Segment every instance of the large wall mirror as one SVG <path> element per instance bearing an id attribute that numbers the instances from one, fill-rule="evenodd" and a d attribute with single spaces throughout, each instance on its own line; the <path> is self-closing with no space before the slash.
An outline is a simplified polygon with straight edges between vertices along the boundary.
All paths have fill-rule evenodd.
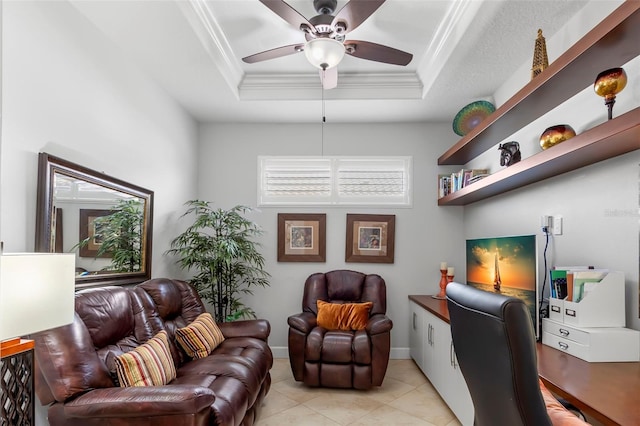
<path id="1" fill-rule="evenodd" d="M 36 252 L 76 252 L 76 287 L 106 285 L 139 283 L 151 277 L 151 260 L 153 192 L 45 153 L 39 153 L 36 229 Z"/>

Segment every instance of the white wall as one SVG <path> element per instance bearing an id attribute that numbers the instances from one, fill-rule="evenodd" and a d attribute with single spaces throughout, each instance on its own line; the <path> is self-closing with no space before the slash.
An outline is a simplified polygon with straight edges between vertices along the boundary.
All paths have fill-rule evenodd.
<path id="1" fill-rule="evenodd" d="M 2 29 L 2 129 L 0 176 L 0 238 L 5 244 L 5 252 L 34 251 L 36 188 L 38 152 L 44 151 L 90 168 L 155 191 L 152 276 L 178 276 L 174 267 L 166 262 L 162 254 L 175 234 L 175 219 L 184 201 L 194 196 L 196 184 L 195 164 L 196 124 L 167 95 L 128 64 L 93 27 L 66 2 L 3 2 Z M 45 408 L 36 407 L 36 425 L 47 425 Z"/>
<path id="2" fill-rule="evenodd" d="M 379 274 L 387 281 L 388 314 L 394 323 L 392 334 L 393 356 L 408 357 L 408 294 L 435 294 L 439 289 L 439 267 L 441 260 L 461 268 L 464 260 L 464 241 L 462 231 L 462 207 L 437 208 L 437 157 L 456 139 L 449 124 L 327 124 L 324 128 L 324 155 L 413 155 L 414 207 L 400 209 L 319 207 L 299 208 L 263 208 L 250 216 L 267 231 L 261 240 L 266 261 L 266 270 L 272 275 L 270 287 L 256 290 L 254 297 L 247 298 L 247 304 L 255 309 L 258 315 L 270 320 L 272 328 L 270 342 L 277 356 L 286 356 L 287 336 L 287 316 L 300 312 L 304 280 L 312 273 L 344 268 Z M 321 125 L 210 124 L 200 127 L 200 164 L 198 197 L 215 203 L 216 207 L 229 208 L 237 204 L 256 206 L 258 155 L 321 155 Z M 346 213 L 396 214 L 395 264 L 345 263 Z M 277 213 L 327 213 L 327 263 L 277 263 Z"/>
<path id="3" fill-rule="evenodd" d="M 153 276 L 176 276 L 178 272 L 163 256 L 171 238 L 175 236 L 175 219 L 184 201 L 194 196 L 196 187 L 195 156 L 197 127 L 194 121 L 157 86 L 135 68 L 80 14 L 68 2 L 4 2 L 2 59 L 3 75 L 3 127 L 1 172 L 2 186 L 0 211 L 2 218 L 0 233 L 7 252 L 32 251 L 34 247 L 36 191 L 38 152 L 46 152 L 154 191 Z"/>

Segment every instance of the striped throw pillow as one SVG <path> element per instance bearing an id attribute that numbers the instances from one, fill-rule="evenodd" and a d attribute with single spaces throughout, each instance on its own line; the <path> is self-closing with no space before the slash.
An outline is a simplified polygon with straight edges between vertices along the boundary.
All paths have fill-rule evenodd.
<path id="1" fill-rule="evenodd" d="M 162 330 L 147 342 L 132 350 L 115 358 L 117 377 L 121 387 L 140 386 L 158 386 L 167 384 L 176 377 L 176 369 L 170 352 L 167 332 Z"/>
<path id="2" fill-rule="evenodd" d="M 203 358 L 209 355 L 225 338 L 221 331 L 209 313 L 202 313 L 194 321 L 187 326 L 176 330 L 175 335 L 178 342 L 190 358 Z"/>

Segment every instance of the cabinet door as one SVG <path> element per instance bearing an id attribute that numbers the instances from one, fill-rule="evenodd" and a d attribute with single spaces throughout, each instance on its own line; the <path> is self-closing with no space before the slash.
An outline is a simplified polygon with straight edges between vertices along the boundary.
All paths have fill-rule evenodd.
<path id="1" fill-rule="evenodd" d="M 459 420 L 464 425 L 473 425 L 474 416 L 473 403 L 465 380 L 458 364 L 450 333 L 450 327 L 447 323 L 447 328 L 449 328 L 449 362 L 446 367 L 447 372 L 446 374 L 449 379 L 446 391 L 447 395 L 445 399 L 447 400 L 449 406 Z"/>
<path id="2" fill-rule="evenodd" d="M 424 311 L 424 328 L 426 332 L 425 339 L 425 373 L 430 382 L 441 395 L 441 390 L 443 386 L 443 382 L 446 382 L 446 377 L 442 369 L 443 359 L 441 353 L 439 341 L 442 335 L 440 323 L 445 324 L 429 311 Z"/>
<path id="3" fill-rule="evenodd" d="M 424 309 L 422 308 L 412 301 L 410 301 L 410 332 L 409 336 L 410 342 L 410 356 L 416 363 L 421 370 L 425 373 L 425 339 L 426 333 L 424 329 Z"/>
<path id="4" fill-rule="evenodd" d="M 450 326 L 449 324 L 434 316 L 432 321 L 433 325 L 432 335 L 434 342 L 434 358 L 436 358 L 438 374 L 436 377 L 437 384 L 432 382 L 445 402 L 463 425 L 473 425 L 473 404 L 467 386 L 456 359 L 453 347 Z"/>

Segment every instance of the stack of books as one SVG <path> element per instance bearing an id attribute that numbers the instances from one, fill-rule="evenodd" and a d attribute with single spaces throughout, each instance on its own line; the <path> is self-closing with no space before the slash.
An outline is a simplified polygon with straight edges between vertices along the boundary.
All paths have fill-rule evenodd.
<path id="1" fill-rule="evenodd" d="M 440 198 L 457 191 L 485 177 L 489 174 L 487 169 L 461 169 L 460 171 L 449 174 L 440 174 L 438 177 L 438 197 Z"/>

